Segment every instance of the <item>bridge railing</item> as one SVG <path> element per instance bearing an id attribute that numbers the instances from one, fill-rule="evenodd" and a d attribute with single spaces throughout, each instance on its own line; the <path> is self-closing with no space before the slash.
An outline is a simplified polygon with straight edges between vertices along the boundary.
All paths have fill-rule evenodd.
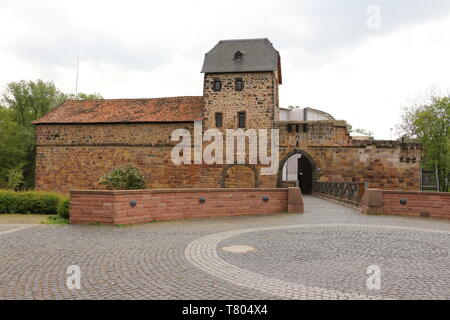
<path id="1" fill-rule="evenodd" d="M 347 182 L 327 182 L 315 181 L 312 188 L 313 194 L 321 195 L 337 200 L 349 203 L 355 205 L 359 206 L 360 203 L 365 190 L 365 183 Z"/>

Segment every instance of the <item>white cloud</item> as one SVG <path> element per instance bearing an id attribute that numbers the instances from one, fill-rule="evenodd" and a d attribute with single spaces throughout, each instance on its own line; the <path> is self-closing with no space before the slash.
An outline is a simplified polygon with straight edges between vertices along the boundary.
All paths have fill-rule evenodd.
<path id="1" fill-rule="evenodd" d="M 450 39 L 443 30 L 450 30 L 450 17 L 413 27 L 406 27 L 386 36 L 369 38 L 358 46 L 336 52 L 331 60 L 314 63 L 315 57 L 303 52 L 286 52 L 284 62 L 284 84 L 280 92 L 283 106 L 292 104 L 320 108 L 330 113 L 339 119 L 346 119 L 355 128 L 360 126 L 376 133 L 377 138 L 390 139 L 390 130 L 399 120 L 401 106 L 418 93 L 434 85 L 443 88 L 450 88 L 450 64 L 448 58 L 450 51 Z M 315 67 L 303 67 L 312 61 Z"/>
<path id="2" fill-rule="evenodd" d="M 331 0 L 239 1 L 213 2 L 205 0 L 197 1 L 84 1 L 39 1 L 3 0 L 0 4 L 0 28 L 4 31 L 0 39 L 0 87 L 11 81 L 40 78 L 53 81 L 64 91 L 74 91 L 77 54 L 80 58 L 79 90 L 85 92 L 100 92 L 105 98 L 172 96 L 179 95 L 202 95 L 202 77 L 200 73 L 203 56 L 219 39 L 269 37 L 282 56 L 283 85 L 280 90 L 282 107 L 291 104 L 319 108 L 349 122 L 355 127 L 360 126 L 375 132 L 377 138 L 390 138 L 390 130 L 398 119 L 400 107 L 410 97 L 432 85 L 450 88 L 449 73 L 450 40 L 447 33 L 450 29 L 449 2 L 440 0 L 423 1 L 419 0 L 377 1 L 381 9 L 382 24 L 380 30 L 371 31 L 366 28 L 367 6 L 374 3 L 368 0 L 337 1 Z"/>

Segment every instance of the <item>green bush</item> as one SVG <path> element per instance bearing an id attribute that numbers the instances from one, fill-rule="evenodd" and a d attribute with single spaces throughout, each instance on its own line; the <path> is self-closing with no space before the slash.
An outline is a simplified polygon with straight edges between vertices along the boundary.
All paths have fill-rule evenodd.
<path id="1" fill-rule="evenodd" d="M 56 214 L 58 210 L 58 206 L 61 201 L 67 198 L 57 193 L 29 191 L 25 192 L 17 192 L 6 190 L 0 190 L 0 213 L 39 214 Z"/>
<path id="2" fill-rule="evenodd" d="M 105 185 L 108 189 L 123 190 L 128 190 L 145 189 L 146 185 L 145 180 L 141 172 L 137 168 L 130 166 L 126 166 L 124 167 L 119 167 L 112 170 L 100 179 L 100 184 Z"/>
<path id="3" fill-rule="evenodd" d="M 68 199 L 63 199 L 58 203 L 57 213 L 60 218 L 68 220 L 69 218 L 69 212 L 70 200 Z"/>

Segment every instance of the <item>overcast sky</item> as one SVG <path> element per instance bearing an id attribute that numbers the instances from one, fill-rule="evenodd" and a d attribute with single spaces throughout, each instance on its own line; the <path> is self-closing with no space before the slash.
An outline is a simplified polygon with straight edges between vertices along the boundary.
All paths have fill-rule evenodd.
<path id="1" fill-rule="evenodd" d="M 99 92 L 106 98 L 130 98 L 190 95 L 201 95 L 203 78 L 200 72 L 204 55 L 221 39 L 252 38 L 268 37 L 281 54 L 283 81 L 280 91 L 280 106 L 294 105 L 317 108 L 330 113 L 337 119 L 347 120 L 355 128 L 360 127 L 373 131 L 377 139 L 390 139 L 390 130 L 398 121 L 402 106 L 410 102 L 433 86 L 445 90 L 450 89 L 450 0 L 325 0 L 191 1 L 94 1 L 42 1 L 0 0 L 0 86 L 2 90 L 7 83 L 12 81 L 41 79 L 54 82 L 57 87 L 66 92 L 75 92 L 76 67 L 77 55 L 80 59 L 78 90 L 86 93 Z"/>

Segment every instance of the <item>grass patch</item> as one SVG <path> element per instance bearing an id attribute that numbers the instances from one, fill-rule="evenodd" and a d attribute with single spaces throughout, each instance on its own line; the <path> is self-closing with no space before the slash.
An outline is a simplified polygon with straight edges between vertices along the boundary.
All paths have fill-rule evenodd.
<path id="1" fill-rule="evenodd" d="M 155 223 L 158 221 L 154 219 L 153 220 L 146 222 L 139 223 L 125 224 L 114 224 L 115 227 L 129 227 L 133 226 L 142 225 L 153 223 Z"/>
<path id="2" fill-rule="evenodd" d="M 47 215 L 25 214 L 14 214 L 0 213 L 0 224 L 39 224 L 47 220 L 49 218 L 47 217 L 52 217 L 52 215 Z"/>
<path id="3" fill-rule="evenodd" d="M 99 226 L 103 225 L 99 222 L 91 222 L 93 223 L 89 223 L 86 225 L 95 226 Z"/>
<path id="4" fill-rule="evenodd" d="M 45 220 L 40 223 L 44 224 L 69 224 L 69 220 L 67 219 L 62 218 L 56 215 L 52 215 L 54 216 L 50 216 Z"/>

